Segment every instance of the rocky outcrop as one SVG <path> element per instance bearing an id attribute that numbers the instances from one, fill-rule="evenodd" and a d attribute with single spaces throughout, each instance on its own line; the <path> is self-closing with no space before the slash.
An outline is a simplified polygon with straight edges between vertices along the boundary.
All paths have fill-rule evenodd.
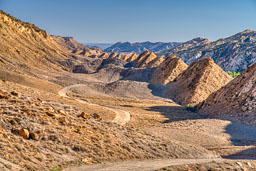
<path id="1" fill-rule="evenodd" d="M 159 66 L 165 59 L 162 57 L 158 57 L 149 62 L 146 66 L 148 68 L 153 68 Z"/>
<path id="2" fill-rule="evenodd" d="M 133 63 L 137 63 L 137 64 L 141 62 L 144 58 L 150 54 L 151 53 L 147 50 L 143 52 L 144 53 L 139 54 L 137 58 L 133 61 Z"/>
<path id="3" fill-rule="evenodd" d="M 99 58 L 106 59 L 109 57 L 108 53 L 103 52 L 100 56 L 99 54 Z"/>
<path id="4" fill-rule="evenodd" d="M 91 55 L 92 54 L 88 53 L 90 52 L 84 49 L 78 49 L 74 50 L 71 52 L 77 55 L 87 56 L 87 57 Z"/>
<path id="5" fill-rule="evenodd" d="M 135 60 L 139 57 L 135 54 L 137 53 L 132 53 L 130 57 L 125 61 L 130 62 L 136 61 Z"/>
<path id="6" fill-rule="evenodd" d="M 116 53 L 111 53 L 109 56 L 110 59 L 113 59 L 118 58 L 119 55 Z"/>
<path id="7" fill-rule="evenodd" d="M 179 76 L 180 74 L 186 70 L 188 66 L 179 58 L 178 58 L 175 56 L 171 56 L 167 58 L 154 70 L 151 79 L 149 82 L 153 84 L 163 84 L 165 85 L 169 83 Z"/>
<path id="8" fill-rule="evenodd" d="M 144 53 L 138 57 L 138 61 L 137 62 L 136 67 L 141 68 L 149 67 L 148 66 L 148 64 L 158 58 L 155 54 L 156 53 L 151 52 L 150 54 L 148 51 L 144 51 L 146 52 Z"/>
<path id="9" fill-rule="evenodd" d="M 197 106 L 197 108 L 201 114 L 202 113 L 209 115 L 228 114 L 248 113 L 255 114 L 256 112 L 256 64 L 254 64 L 246 70 L 239 76 L 237 77 L 228 84 L 212 94 L 204 101 Z"/>
<path id="10" fill-rule="evenodd" d="M 133 54 L 122 54 L 121 57 L 122 60 L 127 61 L 127 59 Z"/>
<path id="11" fill-rule="evenodd" d="M 168 86 L 164 93 L 165 96 L 172 98 L 177 102 L 183 105 L 188 106 L 194 106 L 206 99 L 210 94 L 216 91 L 233 79 L 222 70 L 219 66 L 214 63 L 213 59 L 209 58 L 205 58 L 197 62 L 192 63 L 183 73 L 172 82 Z"/>

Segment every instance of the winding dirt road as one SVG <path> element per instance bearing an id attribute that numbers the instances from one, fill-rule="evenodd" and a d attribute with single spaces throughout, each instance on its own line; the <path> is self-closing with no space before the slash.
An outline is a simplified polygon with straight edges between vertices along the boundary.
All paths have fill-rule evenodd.
<path id="1" fill-rule="evenodd" d="M 109 110 L 115 113 L 116 115 L 114 119 L 111 121 L 114 123 L 116 123 L 122 126 L 123 125 L 124 125 L 130 121 L 130 114 L 129 112 L 118 109 L 107 107 L 96 104 L 89 103 L 86 101 L 78 99 L 76 99 L 76 101 L 89 105 L 91 105 L 101 107 L 107 110 Z M 67 96 L 67 92 L 72 88 L 79 87 L 86 87 L 86 85 L 82 84 L 76 84 L 74 85 L 73 85 L 65 87 L 58 92 L 58 93 L 60 96 L 69 98 L 71 97 Z"/>
<path id="2" fill-rule="evenodd" d="M 216 158 L 214 159 L 164 159 L 154 160 L 134 161 L 128 161 L 117 163 L 102 164 L 92 165 L 86 165 L 79 167 L 68 168 L 68 169 L 64 171 L 93 171 L 91 170 L 100 171 L 150 171 L 160 169 L 167 166 L 180 165 L 186 164 L 205 163 L 215 161 L 217 162 L 230 161 L 225 159 L 220 158 Z"/>

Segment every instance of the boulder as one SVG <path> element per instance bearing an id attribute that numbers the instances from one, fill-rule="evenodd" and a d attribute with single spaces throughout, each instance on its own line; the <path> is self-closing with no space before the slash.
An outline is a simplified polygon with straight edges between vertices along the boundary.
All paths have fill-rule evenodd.
<path id="1" fill-rule="evenodd" d="M 58 119 L 59 122 L 63 124 L 69 124 L 69 120 L 65 117 L 62 117 Z"/>
<path id="2" fill-rule="evenodd" d="M 33 140 L 39 140 L 40 136 L 36 133 L 31 133 L 30 135 Z"/>
<path id="3" fill-rule="evenodd" d="M 89 118 L 89 115 L 84 112 L 83 111 L 80 115 L 82 118 L 87 119 Z"/>
<path id="4" fill-rule="evenodd" d="M 18 132 L 20 136 L 21 136 L 25 139 L 29 139 L 29 135 L 30 135 L 28 130 L 26 129 L 20 129 Z"/>

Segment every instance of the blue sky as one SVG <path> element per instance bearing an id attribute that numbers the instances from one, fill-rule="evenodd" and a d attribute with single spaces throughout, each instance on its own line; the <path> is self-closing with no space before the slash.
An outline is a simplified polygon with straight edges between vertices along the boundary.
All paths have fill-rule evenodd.
<path id="1" fill-rule="evenodd" d="M 108 42 L 129 41 L 133 42 L 148 41 L 162 41 L 166 42 L 175 41 L 186 41 L 196 37 L 203 37 L 211 40 L 215 40 L 229 36 L 247 29 L 256 30 L 256 25 L 255 21 L 256 15 L 256 0 L 0 0 L 0 9 L 1 9 L 24 21 L 30 22 L 46 30 L 50 34 L 66 36 L 72 36 L 80 42 L 86 42 L 90 43 L 101 42 Z"/>

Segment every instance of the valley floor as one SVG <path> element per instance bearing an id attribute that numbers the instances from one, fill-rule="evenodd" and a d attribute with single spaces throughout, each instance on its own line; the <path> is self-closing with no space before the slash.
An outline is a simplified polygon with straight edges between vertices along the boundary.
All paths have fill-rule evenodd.
<path id="1" fill-rule="evenodd" d="M 188 166 L 192 168 L 201 166 L 207 168 L 214 165 L 212 163 L 230 163 L 239 167 L 246 166 L 255 168 L 254 161 L 255 157 L 256 127 L 233 122 L 226 120 L 206 118 L 185 107 L 179 105 L 171 100 L 148 94 L 151 90 L 143 83 L 136 82 L 136 86 L 142 86 L 135 91 L 136 95 L 144 98 L 138 98 L 133 94 L 127 94 L 123 97 L 119 95 L 125 84 L 133 86 L 134 82 L 126 81 L 116 85 L 112 90 L 101 88 L 88 92 L 88 84 L 90 89 L 91 80 L 77 75 L 69 75 L 74 78 L 63 84 L 64 80 L 53 77 L 46 90 L 37 86 L 33 83 L 21 85 L 10 81 L 1 81 L 0 88 L 11 96 L 1 100 L 1 109 L 3 113 L 0 119 L 3 131 L 0 135 L 0 148 L 5 150 L 0 150 L 0 170 L 32 169 L 37 170 L 64 168 L 69 170 L 151 170 L 164 168 L 171 170 L 175 168 Z M 25 128 L 32 132 L 37 132 L 40 136 L 39 140 L 24 139 L 16 133 L 20 128 Z M 114 122 L 119 113 L 125 113 L 118 122 Z M 68 119 L 67 123 L 59 122 L 62 117 Z M 80 115 L 84 111 L 89 118 L 84 118 Z M 34 114 L 24 112 L 24 106 Z M 232 159 L 242 160 L 242 166 Z M 11 95 L 12 91 L 18 92 L 18 96 Z M 54 116 L 48 115 L 49 111 L 53 111 Z M 68 76 L 59 74 L 57 78 Z M 84 86 L 71 86 L 82 83 Z M 65 110 L 64 115 L 61 111 Z M 96 84 L 102 83 L 96 81 Z"/>

